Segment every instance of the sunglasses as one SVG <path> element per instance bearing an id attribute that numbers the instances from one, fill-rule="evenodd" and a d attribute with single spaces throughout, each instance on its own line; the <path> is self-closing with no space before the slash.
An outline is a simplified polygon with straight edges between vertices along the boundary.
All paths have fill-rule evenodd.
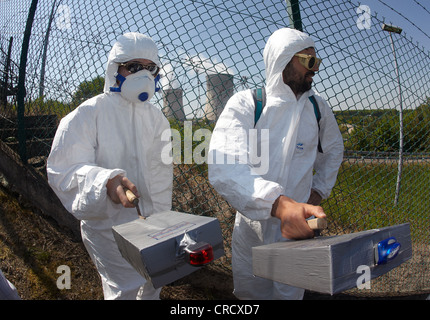
<path id="1" fill-rule="evenodd" d="M 159 67 L 157 65 L 153 64 L 147 65 L 137 62 L 129 61 L 131 62 L 121 63 L 118 65 L 123 66 L 131 73 L 135 73 L 142 70 L 148 70 L 153 76 L 157 75 L 159 71 Z"/>
<path id="2" fill-rule="evenodd" d="M 313 71 L 318 69 L 322 61 L 322 59 L 314 57 L 315 56 L 304 54 L 295 54 L 294 56 L 298 57 L 299 61 L 306 69 L 311 70 Z"/>

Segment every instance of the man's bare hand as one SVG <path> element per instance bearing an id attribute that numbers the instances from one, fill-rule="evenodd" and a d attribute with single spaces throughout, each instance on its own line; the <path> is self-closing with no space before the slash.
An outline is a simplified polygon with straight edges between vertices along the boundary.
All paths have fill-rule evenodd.
<path id="1" fill-rule="evenodd" d="M 292 239 L 305 239 L 314 237 L 314 231 L 307 225 L 306 219 L 312 216 L 319 218 L 325 218 L 326 216 L 322 207 L 303 203 L 299 203 L 286 196 L 280 196 L 275 202 L 272 208 L 272 216 L 279 218 L 281 221 L 281 230 L 283 238 Z"/>
<path id="2" fill-rule="evenodd" d="M 114 203 L 119 204 L 121 203 L 124 207 L 130 208 L 135 207 L 128 199 L 123 188 L 127 188 L 131 191 L 138 197 L 139 197 L 138 191 L 136 186 L 127 178 L 120 175 L 118 175 L 113 178 L 108 180 L 106 187 L 107 187 L 107 194 L 111 199 Z"/>

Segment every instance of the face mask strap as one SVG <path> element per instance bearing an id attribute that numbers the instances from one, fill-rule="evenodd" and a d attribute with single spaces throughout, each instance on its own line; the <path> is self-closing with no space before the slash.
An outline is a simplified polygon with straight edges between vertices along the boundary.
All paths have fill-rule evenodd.
<path id="1" fill-rule="evenodd" d="M 155 80 L 155 92 L 158 92 L 160 89 L 160 87 L 158 86 L 160 78 L 160 74 L 159 74 L 155 77 L 154 82 Z"/>
<path id="2" fill-rule="evenodd" d="M 126 79 L 125 77 L 117 73 L 116 72 L 114 76 L 119 82 L 119 86 L 117 87 L 110 87 L 110 91 L 113 92 L 121 92 L 121 88 L 123 84 Z M 155 78 L 154 80 L 155 84 L 155 92 L 157 92 L 161 89 L 158 85 L 161 77 L 159 73 Z"/>
<path id="3" fill-rule="evenodd" d="M 118 73 L 115 73 L 114 77 L 120 82 L 118 87 L 110 87 L 110 91 L 113 92 L 121 92 L 121 89 L 122 85 L 126 79 L 126 78 Z"/>

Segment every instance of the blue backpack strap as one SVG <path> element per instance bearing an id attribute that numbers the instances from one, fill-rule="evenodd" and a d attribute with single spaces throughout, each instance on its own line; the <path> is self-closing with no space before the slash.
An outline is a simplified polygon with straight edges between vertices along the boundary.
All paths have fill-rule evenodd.
<path id="1" fill-rule="evenodd" d="M 265 87 L 261 88 L 254 89 L 252 93 L 254 101 L 255 107 L 255 111 L 254 126 L 255 126 L 261 115 L 264 107 L 266 103 L 266 100 Z M 319 107 L 315 97 L 313 95 L 309 97 L 309 99 L 313 105 L 314 109 L 314 111 L 317 121 L 318 125 L 318 134 L 320 132 L 320 123 L 321 115 Z M 318 135 L 318 150 L 320 153 L 324 153 L 323 152 L 320 139 L 319 134 Z"/>
<path id="2" fill-rule="evenodd" d="M 254 122 L 254 126 L 255 126 L 261 115 L 266 101 L 265 93 L 265 89 L 263 88 L 258 88 L 254 90 L 253 91 L 253 95 L 255 107 L 255 113 Z"/>
<path id="3" fill-rule="evenodd" d="M 318 133 L 320 130 L 320 123 L 321 115 L 319 107 L 315 97 L 313 95 L 309 97 L 309 99 L 313 105 L 314 109 L 314 112 L 317 120 L 318 126 Z M 323 153 L 322 146 L 321 148 L 321 143 L 319 135 L 318 136 L 318 151 L 321 153 Z"/>

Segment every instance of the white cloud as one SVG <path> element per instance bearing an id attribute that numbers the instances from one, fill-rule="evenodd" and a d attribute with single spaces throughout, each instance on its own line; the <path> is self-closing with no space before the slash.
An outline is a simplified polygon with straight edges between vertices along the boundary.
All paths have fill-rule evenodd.
<path id="1" fill-rule="evenodd" d="M 184 64 L 189 66 L 191 68 L 197 73 L 205 73 L 212 74 L 216 73 L 231 74 L 235 74 L 232 70 L 222 62 L 218 62 L 214 59 L 209 58 L 200 53 L 200 54 L 184 59 Z"/>

